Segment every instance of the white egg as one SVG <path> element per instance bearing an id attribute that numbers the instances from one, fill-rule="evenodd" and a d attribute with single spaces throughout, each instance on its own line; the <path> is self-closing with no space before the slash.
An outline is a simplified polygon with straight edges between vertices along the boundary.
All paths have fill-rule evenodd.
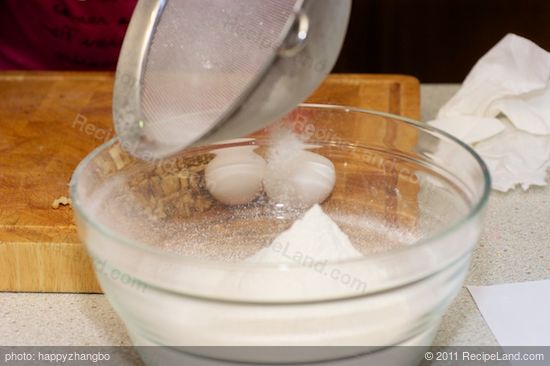
<path id="1" fill-rule="evenodd" d="M 264 189 L 270 199 L 278 203 L 290 204 L 302 206 L 310 206 L 324 201 L 331 193 L 335 184 L 335 168 L 333 163 L 328 159 L 321 155 L 308 151 L 299 151 L 291 157 L 287 157 L 284 159 L 278 159 L 269 162 L 264 180 Z"/>
<path id="2" fill-rule="evenodd" d="M 257 146 L 241 146 L 217 150 L 213 152 L 216 156 L 206 167 L 205 174 L 206 186 L 211 195 L 221 202 L 228 205 L 234 205 L 245 204 L 253 200 L 262 189 L 262 180 L 264 176 L 266 168 L 266 163 L 264 159 L 254 152 Z"/>

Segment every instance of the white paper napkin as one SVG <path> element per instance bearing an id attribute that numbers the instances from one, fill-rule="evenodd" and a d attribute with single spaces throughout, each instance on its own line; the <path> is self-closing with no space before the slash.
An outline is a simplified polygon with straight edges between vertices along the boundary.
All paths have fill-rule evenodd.
<path id="1" fill-rule="evenodd" d="M 429 123 L 452 134 L 473 146 L 486 162 L 493 178 L 493 188 L 502 191 L 506 191 L 520 184 L 524 190 L 533 185 L 546 185 L 547 172 L 550 167 L 550 54 L 529 40 L 509 33 L 495 46 L 477 62 L 465 80 L 461 88 L 440 110 L 436 120 Z"/>

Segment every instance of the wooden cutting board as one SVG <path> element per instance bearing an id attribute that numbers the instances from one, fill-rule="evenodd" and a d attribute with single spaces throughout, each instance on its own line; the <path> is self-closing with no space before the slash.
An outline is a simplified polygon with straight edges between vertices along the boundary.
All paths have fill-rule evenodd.
<path id="1" fill-rule="evenodd" d="M 91 293 L 100 292 L 88 258 L 76 233 L 72 210 L 68 205 L 53 210 L 52 201 L 61 196 L 68 196 L 68 184 L 74 168 L 90 151 L 113 136 L 111 113 L 113 74 L 105 72 L 2 72 L 0 78 L 0 291 L 59 292 L 78 292 Z M 370 75 L 343 74 L 329 76 L 308 102 L 355 106 L 407 116 L 415 119 L 419 119 L 419 82 L 413 77 L 397 75 Z"/>

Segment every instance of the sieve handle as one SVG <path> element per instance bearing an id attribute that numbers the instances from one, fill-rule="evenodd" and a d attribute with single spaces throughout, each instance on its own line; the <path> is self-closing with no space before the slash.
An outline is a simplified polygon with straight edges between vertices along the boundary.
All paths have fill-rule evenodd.
<path id="1" fill-rule="evenodd" d="M 298 54 L 306 45 L 310 28 L 310 21 L 308 15 L 304 11 L 300 10 L 294 14 L 294 22 L 292 26 L 291 30 L 283 42 L 283 43 L 278 51 L 279 55 L 286 57 L 292 57 Z"/>

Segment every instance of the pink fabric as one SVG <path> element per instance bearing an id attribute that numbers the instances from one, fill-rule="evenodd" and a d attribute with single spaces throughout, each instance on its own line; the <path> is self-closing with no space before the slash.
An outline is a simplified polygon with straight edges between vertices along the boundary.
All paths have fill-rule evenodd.
<path id="1" fill-rule="evenodd" d="M 0 0 L 0 70 L 15 69 L 46 70 L 61 70 L 114 69 L 127 26 L 137 0 Z"/>

